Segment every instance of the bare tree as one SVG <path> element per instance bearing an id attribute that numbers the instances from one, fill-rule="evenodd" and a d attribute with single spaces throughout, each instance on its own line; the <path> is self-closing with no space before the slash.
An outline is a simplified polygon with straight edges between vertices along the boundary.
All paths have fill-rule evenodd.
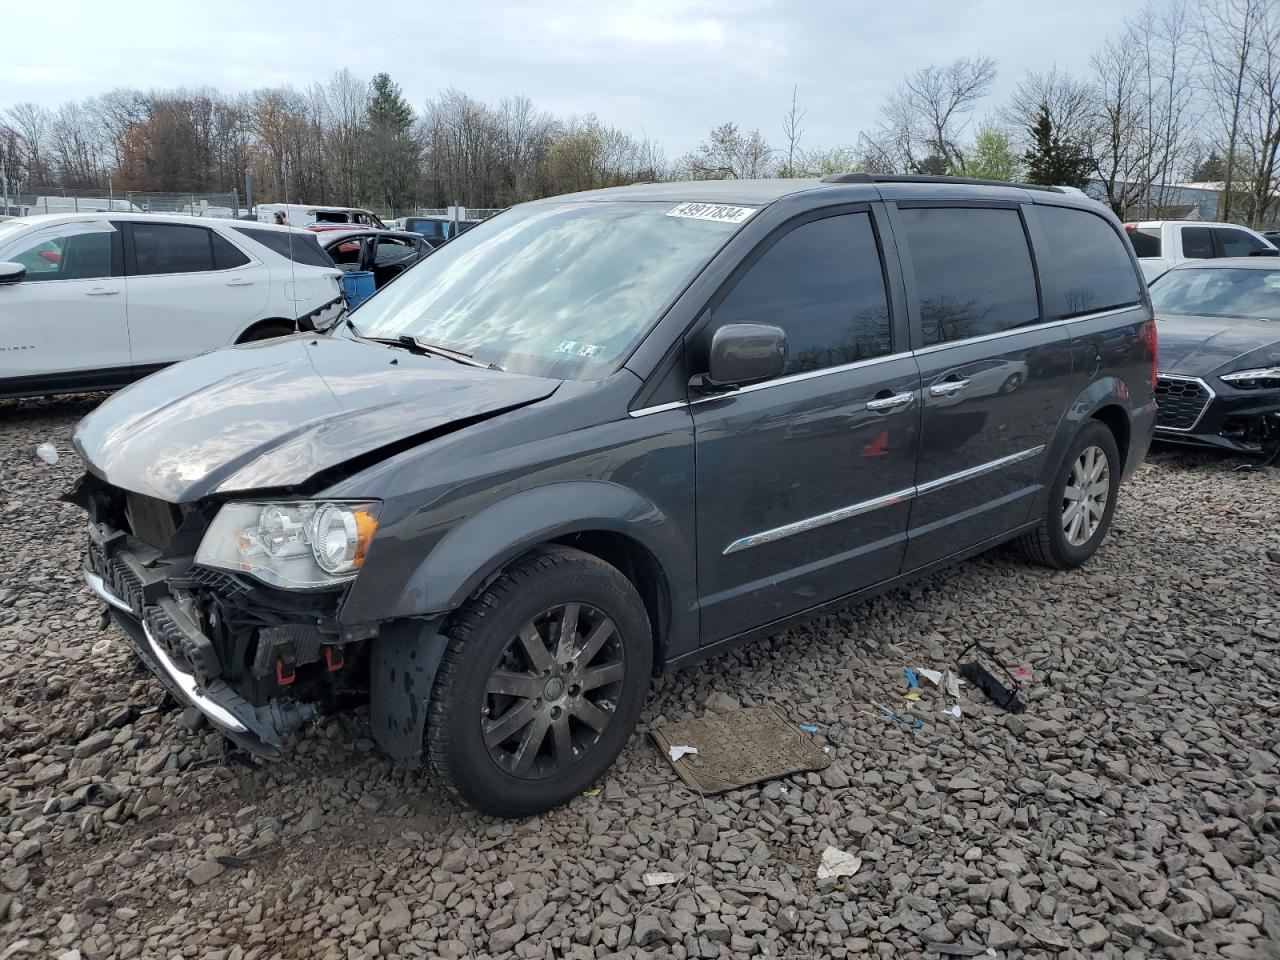
<path id="1" fill-rule="evenodd" d="M 793 177 L 798 176 L 796 163 L 798 158 L 799 145 L 803 132 L 801 124 L 808 111 L 798 110 L 797 101 L 798 86 L 793 86 L 793 92 L 790 107 L 783 121 L 784 136 L 787 144 L 786 151 L 786 161 L 779 175 L 783 177 Z"/>
<path id="2" fill-rule="evenodd" d="M 864 137 L 864 158 L 869 166 L 911 173 L 945 173 L 951 170 L 964 171 L 964 157 L 960 144 L 977 105 L 989 92 L 996 75 L 996 63 L 991 57 L 960 57 L 944 67 L 929 65 L 908 76 L 881 107 L 881 119 L 875 135 Z"/>
<path id="3" fill-rule="evenodd" d="M 1093 141 L 1097 116 L 1094 90 L 1089 84 L 1054 66 L 1043 72 L 1028 72 L 1018 83 L 1009 101 L 1000 112 L 1000 116 L 1015 135 L 1020 148 L 1029 149 L 1034 145 L 1031 132 L 1044 113 L 1048 116 L 1051 134 L 1056 141 L 1085 145 Z"/>
<path id="4" fill-rule="evenodd" d="M 773 159 L 775 153 L 758 130 L 742 133 L 735 122 L 728 121 L 712 129 L 707 138 L 683 158 L 682 166 L 693 179 L 750 179 L 770 176 L 774 172 Z"/>
<path id="5" fill-rule="evenodd" d="M 1216 0 L 1203 6 L 1199 26 L 1199 44 L 1206 66 L 1202 80 L 1214 126 L 1212 138 L 1220 146 L 1224 161 L 1221 217 L 1226 221 L 1232 216 L 1243 120 L 1251 75 L 1251 66 L 1263 41 L 1263 22 L 1269 0 Z"/>
<path id="6" fill-rule="evenodd" d="M 1259 19 L 1258 35 L 1246 74 L 1245 87 L 1248 93 L 1243 103 L 1241 126 L 1245 133 L 1244 142 L 1245 177 L 1248 188 L 1247 218 L 1251 226 L 1261 227 L 1269 212 L 1275 210 L 1280 146 L 1280 13 L 1273 3 L 1263 11 Z"/>

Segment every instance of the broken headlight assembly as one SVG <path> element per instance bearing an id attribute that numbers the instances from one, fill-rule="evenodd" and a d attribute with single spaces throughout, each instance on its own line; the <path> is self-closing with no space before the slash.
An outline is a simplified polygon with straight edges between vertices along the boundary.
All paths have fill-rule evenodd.
<path id="1" fill-rule="evenodd" d="M 1222 375 L 1219 379 L 1240 390 L 1261 389 L 1280 389 L 1280 364 L 1267 367 L 1243 370 Z"/>
<path id="2" fill-rule="evenodd" d="M 380 501 L 283 501 L 279 502 L 237 502 L 224 504 L 204 535 L 195 557 L 196 564 L 246 573 L 270 585 L 287 589 L 316 589 L 335 585 L 354 579 L 362 565 L 378 525 Z"/>

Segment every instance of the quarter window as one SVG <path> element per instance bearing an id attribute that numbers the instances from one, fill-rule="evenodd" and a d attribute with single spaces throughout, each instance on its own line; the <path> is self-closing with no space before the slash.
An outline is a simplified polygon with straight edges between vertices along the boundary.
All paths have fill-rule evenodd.
<path id="1" fill-rule="evenodd" d="M 789 357 L 785 373 L 790 374 L 858 361 L 891 352 L 890 324 L 885 281 L 875 236 L 868 213 L 832 216 L 797 226 L 772 245 L 746 272 L 712 314 L 714 323 L 764 323 L 782 327 L 788 335 Z"/>
<path id="2" fill-rule="evenodd" d="M 914 271 L 925 346 L 1005 331 L 1040 321 L 1035 278 L 1029 249 L 1019 213 L 1015 210 L 948 207 L 903 209 L 899 212 Z"/>
<path id="3" fill-rule="evenodd" d="M 1077 316 L 1084 313 L 1141 302 L 1141 282 L 1123 241 L 1107 220 L 1088 211 L 1040 204 L 1036 208 L 1048 242 L 1048 248 L 1039 264 L 1040 274 L 1045 286 L 1045 311 L 1049 318 Z"/>

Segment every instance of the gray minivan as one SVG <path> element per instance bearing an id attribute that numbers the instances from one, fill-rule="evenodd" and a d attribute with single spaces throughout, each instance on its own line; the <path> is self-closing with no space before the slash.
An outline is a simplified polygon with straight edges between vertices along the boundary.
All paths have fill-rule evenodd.
<path id="1" fill-rule="evenodd" d="M 372 299 L 335 330 L 212 352 L 161 372 L 115 395 L 80 424 L 73 439 L 88 471 L 69 496 L 90 513 L 86 577 L 157 677 L 231 739 L 261 756 L 280 757 L 292 731 L 335 704 L 369 701 L 374 736 L 394 759 L 429 762 L 434 775 L 480 809 L 509 817 L 544 810 L 576 796 L 607 768 L 632 732 L 654 672 L 679 667 L 823 609 L 894 585 L 1015 538 L 1035 561 L 1064 569 L 1084 563 L 1106 537 L 1120 483 L 1145 456 L 1154 425 L 1155 327 L 1145 285 L 1118 221 L 1100 206 L 1059 191 L 960 180 L 857 175 L 813 179 L 646 184 L 560 197 L 514 207 L 452 241 Z"/>

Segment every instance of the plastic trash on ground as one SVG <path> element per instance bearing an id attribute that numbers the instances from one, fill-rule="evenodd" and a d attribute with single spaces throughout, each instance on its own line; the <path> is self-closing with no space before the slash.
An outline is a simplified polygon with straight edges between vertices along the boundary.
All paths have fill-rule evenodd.
<path id="1" fill-rule="evenodd" d="M 38 457 L 46 463 L 52 465 L 57 463 L 59 459 L 59 454 L 55 445 L 49 441 L 44 441 L 35 448 L 35 452 Z"/>
<path id="2" fill-rule="evenodd" d="M 862 860 L 860 856 L 828 846 L 823 852 L 817 872 L 817 879 L 822 880 L 855 875 L 861 867 Z"/>
<path id="3" fill-rule="evenodd" d="M 670 759 L 673 763 L 678 761 L 688 755 L 697 755 L 699 750 L 695 747 L 686 745 L 674 745 L 669 748 L 669 755 Z"/>
<path id="4" fill-rule="evenodd" d="M 646 887 L 653 887 L 677 883 L 684 875 L 671 872 L 652 872 L 643 874 L 643 882 Z"/>

